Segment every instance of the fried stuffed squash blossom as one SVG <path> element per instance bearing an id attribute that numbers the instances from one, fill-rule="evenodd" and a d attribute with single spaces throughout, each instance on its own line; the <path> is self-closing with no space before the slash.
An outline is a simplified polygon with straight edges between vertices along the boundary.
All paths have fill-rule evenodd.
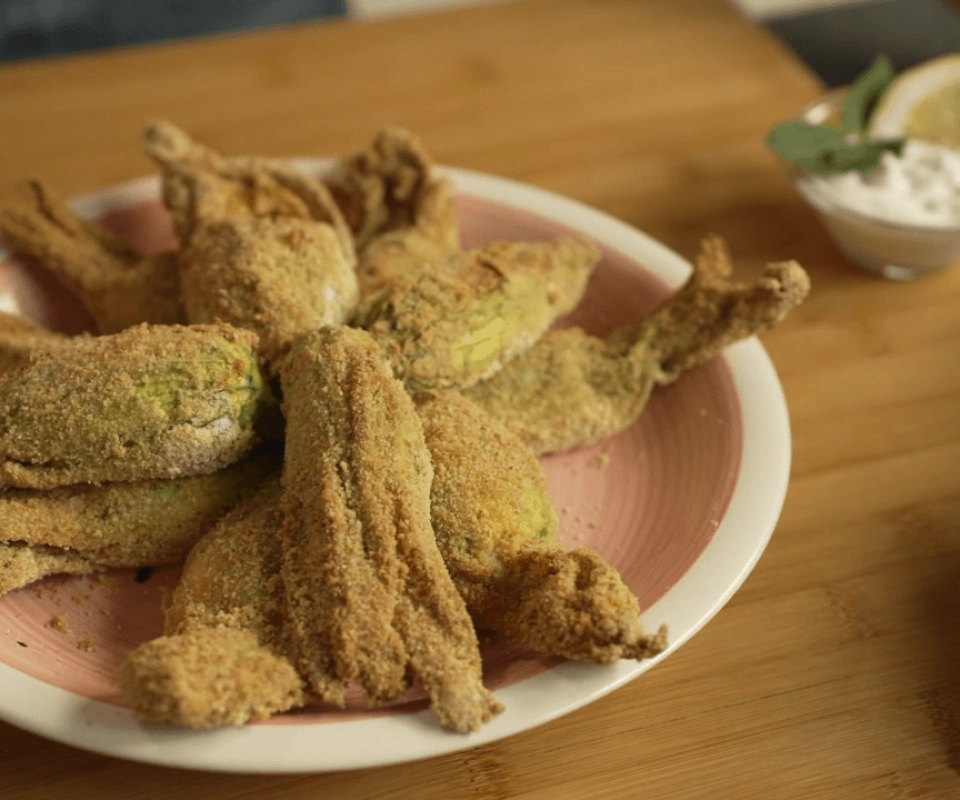
<path id="1" fill-rule="evenodd" d="M 258 366 L 255 334 L 223 324 L 194 326 L 144 325 L 108 336 L 74 338 L 56 348 L 37 350 L 23 366 L 0 376 L 0 487 L 47 488 L 75 483 L 170 478 L 213 472 L 239 459 L 257 440 L 256 423 L 269 399 L 269 391 Z"/>

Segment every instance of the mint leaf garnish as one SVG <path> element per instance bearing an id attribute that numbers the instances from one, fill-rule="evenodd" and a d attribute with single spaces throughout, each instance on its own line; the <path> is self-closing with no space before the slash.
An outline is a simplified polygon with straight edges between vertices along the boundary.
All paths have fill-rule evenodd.
<path id="1" fill-rule="evenodd" d="M 869 69 L 854 81 L 843 103 L 841 113 L 841 124 L 844 131 L 861 133 L 866 131 L 871 114 L 877 102 L 895 78 L 894 68 L 886 56 L 879 55 Z"/>
<path id="2" fill-rule="evenodd" d="M 904 145 L 904 140 L 891 140 L 875 141 L 847 134 L 838 128 L 814 125 L 800 121 L 780 123 L 771 132 L 767 142 L 768 147 L 785 160 L 815 175 L 829 175 L 853 170 L 868 172 L 879 166 L 883 153 L 890 151 L 899 155 Z"/>
<path id="3" fill-rule="evenodd" d="M 767 146 L 782 159 L 813 174 L 822 176 L 855 170 L 866 173 L 878 167 L 884 153 L 889 152 L 899 155 L 905 143 L 904 139 L 884 140 L 872 140 L 865 136 L 870 117 L 878 102 L 896 76 L 889 59 L 882 55 L 874 61 L 873 65 L 852 84 L 841 106 L 839 126 L 825 123 L 817 125 L 797 120 L 781 123 L 774 127 L 767 140 Z"/>

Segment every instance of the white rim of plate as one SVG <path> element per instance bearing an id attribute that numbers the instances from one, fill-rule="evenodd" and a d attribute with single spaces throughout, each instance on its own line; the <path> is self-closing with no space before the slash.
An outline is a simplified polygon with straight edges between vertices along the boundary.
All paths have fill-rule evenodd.
<path id="1" fill-rule="evenodd" d="M 740 469 L 730 503 L 712 538 L 696 562 L 642 618 L 651 630 L 665 621 L 671 633 L 667 651 L 643 662 L 623 661 L 606 667 L 570 661 L 496 692 L 507 709 L 475 734 L 459 735 L 440 729 L 429 711 L 340 722 L 258 726 L 203 731 L 139 724 L 130 710 L 75 695 L 0 664 L 0 719 L 37 735 L 90 751 L 151 764 L 223 772 L 277 774 L 357 769 L 425 759 L 483 745 L 540 726 L 611 693 L 661 662 L 703 628 L 733 596 L 757 563 L 774 531 L 786 496 L 791 460 L 790 424 L 785 398 L 774 366 L 758 339 L 752 338 L 728 347 L 722 355 L 732 374 L 741 408 L 743 431 Z M 460 195 L 474 196 L 538 215 L 579 231 L 624 254 L 675 288 L 691 272 L 691 265 L 678 254 L 638 230 L 601 211 L 543 189 L 507 179 L 460 169 L 442 168 Z M 81 215 L 92 217 L 159 197 L 159 179 L 152 175 L 79 197 L 71 204 Z M 292 161 L 299 168 L 315 174 L 332 163 L 329 159 L 303 158 Z"/>

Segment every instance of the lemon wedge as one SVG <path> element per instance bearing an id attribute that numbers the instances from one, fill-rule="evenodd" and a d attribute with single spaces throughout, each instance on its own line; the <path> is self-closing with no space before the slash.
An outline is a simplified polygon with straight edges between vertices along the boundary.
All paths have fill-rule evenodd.
<path id="1" fill-rule="evenodd" d="M 868 132 L 870 138 L 879 139 L 911 138 L 924 140 L 960 150 L 960 53 L 940 57 L 903 71 L 887 88 L 872 115 Z"/>

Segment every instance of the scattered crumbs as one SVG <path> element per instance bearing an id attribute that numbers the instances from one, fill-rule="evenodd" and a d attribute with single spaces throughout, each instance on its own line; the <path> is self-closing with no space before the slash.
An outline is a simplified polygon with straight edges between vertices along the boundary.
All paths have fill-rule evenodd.
<path id="1" fill-rule="evenodd" d="M 89 600 L 89 595 L 81 594 L 75 594 L 71 599 L 75 604 L 80 605 Z"/>
<path id="2" fill-rule="evenodd" d="M 598 523 L 594 522 L 590 522 L 588 526 L 590 528 L 595 530 L 599 528 L 599 527 Z"/>
<path id="3" fill-rule="evenodd" d="M 145 567 L 137 570 L 135 577 L 135 581 L 138 583 L 143 583 L 147 581 L 152 576 L 153 572 L 153 567 Z"/>
<path id="4" fill-rule="evenodd" d="M 34 584 L 30 586 L 29 585 L 28 589 L 39 598 L 43 596 L 43 589 L 39 584 Z"/>
<path id="5" fill-rule="evenodd" d="M 66 632 L 68 628 L 66 620 L 62 617 L 55 617 L 49 622 L 50 627 L 62 632 Z"/>
<path id="6" fill-rule="evenodd" d="M 89 652 L 93 650 L 94 648 L 92 637 L 88 633 L 81 641 L 77 643 L 77 648 L 84 651 Z"/>
<path id="7" fill-rule="evenodd" d="M 97 573 L 92 579 L 93 582 L 98 585 L 109 585 L 113 583 L 113 580 L 111 576 L 105 573 Z"/>
<path id="8" fill-rule="evenodd" d="M 591 460 L 591 465 L 595 467 L 600 468 L 604 466 L 609 462 L 610 458 L 609 453 L 605 452 L 598 455 Z"/>
<path id="9" fill-rule="evenodd" d="M 701 417 L 706 417 L 707 415 L 707 409 L 705 408 L 701 408 L 699 413 Z"/>

